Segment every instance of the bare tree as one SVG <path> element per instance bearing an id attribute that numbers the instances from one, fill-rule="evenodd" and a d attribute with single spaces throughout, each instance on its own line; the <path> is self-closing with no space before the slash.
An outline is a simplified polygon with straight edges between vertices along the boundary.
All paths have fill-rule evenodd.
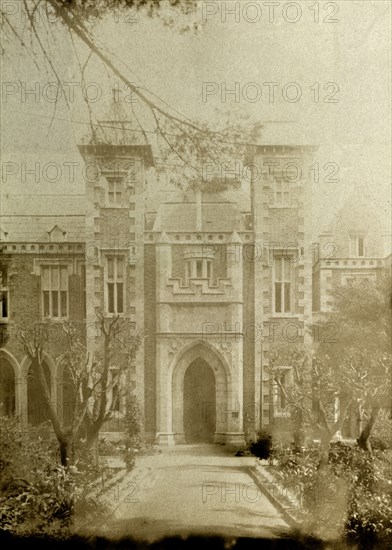
<path id="1" fill-rule="evenodd" d="M 337 374 L 334 366 L 327 357 L 315 356 L 313 357 L 302 348 L 296 346 L 295 348 L 284 347 L 276 349 L 271 355 L 271 368 L 273 381 L 284 396 L 287 404 L 287 409 L 294 426 L 294 436 L 297 446 L 302 445 L 305 434 L 309 429 L 320 436 L 321 446 L 321 454 L 320 467 L 328 464 L 328 453 L 331 440 L 342 427 L 352 401 L 351 395 L 342 390 L 341 379 Z M 281 375 L 282 365 L 289 365 L 294 373 L 290 384 L 283 383 Z"/>
<path id="2" fill-rule="evenodd" d="M 61 465 L 68 466 L 72 460 L 74 444 L 80 441 L 81 436 L 85 436 L 85 446 L 96 449 L 99 432 L 104 423 L 112 417 L 110 406 L 110 396 L 114 386 L 124 382 L 124 377 L 135 362 L 136 354 L 143 336 L 141 332 L 131 331 L 128 324 L 118 317 L 107 318 L 99 313 L 96 326 L 99 331 L 95 348 L 92 352 L 86 344 L 85 334 L 74 324 L 69 322 L 62 325 L 66 340 L 66 351 L 59 359 L 59 363 L 68 373 L 72 382 L 72 395 L 73 407 L 66 419 L 51 398 L 50 390 L 44 369 L 44 355 L 49 336 L 49 325 L 44 323 L 36 326 L 30 331 L 18 330 L 18 338 L 31 362 L 31 367 L 39 385 L 41 399 L 48 412 L 48 416 L 59 444 Z"/>

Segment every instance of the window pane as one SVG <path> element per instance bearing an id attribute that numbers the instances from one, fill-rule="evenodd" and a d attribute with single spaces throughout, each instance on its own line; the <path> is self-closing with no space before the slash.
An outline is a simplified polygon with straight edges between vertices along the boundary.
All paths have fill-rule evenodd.
<path id="1" fill-rule="evenodd" d="M 117 313 L 123 313 L 123 283 L 117 283 Z"/>
<path id="2" fill-rule="evenodd" d="M 291 287 L 290 283 L 284 283 L 284 294 L 285 292 L 284 299 L 284 303 L 285 307 L 284 309 L 285 313 L 288 312 L 290 312 L 291 308 L 290 297 L 291 299 L 290 292 L 290 287 Z"/>
<path id="3" fill-rule="evenodd" d="M 117 205 L 121 204 L 121 194 L 122 196 L 121 192 L 116 192 L 116 203 Z"/>
<path id="4" fill-rule="evenodd" d="M 52 291 L 51 293 L 52 301 L 52 316 L 54 317 L 58 317 L 59 313 L 58 308 L 58 294 L 60 294 L 56 291 Z"/>
<path id="5" fill-rule="evenodd" d="M 283 387 L 280 391 L 280 405 L 282 409 L 284 408 L 286 404 L 285 399 L 285 394 L 283 388 L 285 388 L 286 385 L 285 374 L 282 374 L 280 380 L 281 386 Z"/>
<path id="6" fill-rule="evenodd" d="M 275 312 L 280 313 L 282 312 L 281 302 L 282 298 L 281 287 L 282 286 L 281 283 L 275 283 Z"/>
<path id="7" fill-rule="evenodd" d="M 202 261 L 197 261 L 196 264 L 196 276 L 197 278 L 201 278 L 202 276 Z"/>
<path id="8" fill-rule="evenodd" d="M 42 288 L 45 290 L 49 290 L 50 286 L 49 275 L 49 268 L 45 267 L 44 267 L 42 271 Z"/>
<path id="9" fill-rule="evenodd" d="M 67 317 L 67 292 L 65 291 L 61 291 L 61 317 Z"/>
<path id="10" fill-rule="evenodd" d="M 1 300 L 1 305 L 0 312 L 1 310 L 1 315 L 3 318 L 7 318 L 8 316 L 8 293 L 9 292 L 5 291 L 2 293 Z"/>
<path id="11" fill-rule="evenodd" d="M 114 193 L 109 192 L 108 195 L 109 200 L 109 204 L 114 204 Z"/>
<path id="12" fill-rule="evenodd" d="M 44 291 L 43 294 L 43 314 L 44 316 L 48 316 L 49 314 L 49 293 L 48 291 Z"/>
<path id="13" fill-rule="evenodd" d="M 117 279 L 123 279 L 124 265 L 124 260 L 122 259 L 118 259 L 117 262 Z"/>
<path id="14" fill-rule="evenodd" d="M 52 268 L 50 269 L 51 273 L 51 290 L 58 290 L 59 288 L 59 269 L 57 268 Z"/>
<path id="15" fill-rule="evenodd" d="M 289 258 L 285 258 L 283 261 L 284 272 L 283 276 L 283 280 L 287 282 L 290 282 L 291 278 L 291 261 Z"/>
<path id="16" fill-rule="evenodd" d="M 114 262 L 113 258 L 109 258 L 107 259 L 108 277 L 109 279 L 113 279 L 114 277 Z"/>
<path id="17" fill-rule="evenodd" d="M 362 238 L 358 238 L 358 256 L 364 256 L 364 239 Z"/>
<path id="18" fill-rule="evenodd" d="M 108 312 L 110 313 L 114 313 L 114 284 L 112 283 L 108 283 L 107 288 L 108 286 Z"/>
<path id="19" fill-rule="evenodd" d="M 211 262 L 207 262 L 207 276 L 210 280 L 212 273 L 212 264 Z"/>
<path id="20" fill-rule="evenodd" d="M 275 258 L 275 280 L 277 281 L 281 281 L 282 279 L 282 259 L 280 258 Z"/>
<path id="21" fill-rule="evenodd" d="M 68 272 L 68 271 L 67 267 L 61 267 L 60 270 L 60 289 L 63 290 L 67 290 L 67 282 L 68 276 L 67 278 Z"/>

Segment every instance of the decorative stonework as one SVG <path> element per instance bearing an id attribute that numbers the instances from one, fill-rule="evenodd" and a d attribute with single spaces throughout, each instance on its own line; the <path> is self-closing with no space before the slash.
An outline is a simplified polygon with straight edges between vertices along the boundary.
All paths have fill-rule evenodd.
<path id="1" fill-rule="evenodd" d="M 217 279 L 217 285 L 211 286 L 208 278 L 202 279 L 189 279 L 189 286 L 182 286 L 182 280 L 178 278 L 170 278 L 166 286 L 172 287 L 173 294 L 178 295 L 224 295 L 226 292 L 226 287 L 231 286 L 231 281 L 228 279 Z"/>

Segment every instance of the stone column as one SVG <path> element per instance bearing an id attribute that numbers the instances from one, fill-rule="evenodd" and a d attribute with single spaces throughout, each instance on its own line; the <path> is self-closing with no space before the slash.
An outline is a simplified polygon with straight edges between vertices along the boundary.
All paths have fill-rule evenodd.
<path id="1" fill-rule="evenodd" d="M 157 303 L 156 308 L 157 330 L 156 365 L 156 424 L 157 428 L 156 442 L 160 445 L 174 445 L 173 429 L 171 423 L 171 406 L 172 401 L 171 382 L 168 378 L 167 351 L 167 343 L 165 338 L 161 334 L 163 326 L 168 322 L 166 307 L 160 302 L 165 302 L 166 293 L 169 292 L 167 285 L 168 281 L 172 274 L 171 243 L 164 231 L 160 237 L 156 245 L 156 299 Z M 168 332 L 166 326 L 164 332 Z"/>
<path id="2" fill-rule="evenodd" d="M 226 444 L 241 446 L 245 444 L 243 429 L 243 340 L 246 329 L 243 325 L 243 258 L 242 241 L 237 233 L 233 232 L 226 246 L 227 275 L 231 282 L 230 292 L 232 304 L 230 308 L 231 312 L 230 327 L 226 327 L 233 333 L 230 336 L 226 334 L 226 341 L 231 343 L 232 369 L 231 391 L 228 391 L 227 401 L 227 423 Z"/>

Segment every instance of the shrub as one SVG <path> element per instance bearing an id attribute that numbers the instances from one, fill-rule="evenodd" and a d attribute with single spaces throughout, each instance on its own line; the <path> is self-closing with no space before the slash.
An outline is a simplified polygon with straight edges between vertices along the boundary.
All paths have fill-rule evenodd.
<path id="1" fill-rule="evenodd" d="M 15 420 L 3 416 L 0 429 L 0 464 L 2 493 L 0 499 L 0 530 L 15 532 L 24 534 L 51 530 L 58 532 L 68 528 L 72 510 L 72 480 L 70 474 L 62 467 L 58 465 L 57 443 L 51 436 L 49 426 L 45 424 L 26 430 Z"/>
<path id="2" fill-rule="evenodd" d="M 390 411 L 385 410 L 381 410 L 377 418 L 373 431 L 372 435 L 370 437 L 370 441 L 373 449 L 386 450 L 392 450 L 392 422 L 391 415 Z"/>
<path id="3" fill-rule="evenodd" d="M 277 466 L 284 483 L 297 487 L 302 486 L 302 504 L 307 517 L 313 517 L 313 526 L 322 527 L 322 522 L 339 523 L 339 510 L 346 516 L 344 529 L 349 542 L 369 547 L 374 544 L 384 544 L 392 541 L 392 451 L 375 450 L 373 458 L 369 453 L 359 449 L 357 445 L 351 446 L 341 442 L 331 443 L 329 455 L 329 467 L 319 470 L 319 450 L 307 450 L 303 453 L 281 452 L 276 454 Z M 325 508 L 321 518 L 318 509 L 324 499 Z M 332 512 L 327 522 L 328 505 L 329 498 Z M 346 496 L 340 493 L 346 487 Z M 336 515 L 332 513 L 334 508 L 338 511 Z"/>
<path id="4" fill-rule="evenodd" d="M 136 455 L 139 453 L 143 446 L 141 437 L 142 425 L 142 414 L 141 409 L 135 398 L 132 394 L 127 394 L 126 401 L 126 411 L 124 421 L 125 436 L 122 447 L 122 454 L 127 470 L 130 470 L 134 467 Z"/>
<path id="5" fill-rule="evenodd" d="M 67 470 L 59 464 L 58 445 L 48 424 L 42 424 L 37 427 L 23 427 L 16 419 L 2 417 L 0 429 L 0 467 L 2 492 L 0 498 L 0 530 L 19 535 L 28 535 L 41 533 L 46 535 L 65 536 L 70 532 L 77 506 L 81 519 L 91 520 L 93 516 L 99 516 L 103 510 L 100 503 L 88 497 L 98 471 L 91 465 L 91 459 L 78 449 L 76 453 L 75 465 Z"/>
<path id="6" fill-rule="evenodd" d="M 257 433 L 257 438 L 256 442 L 252 442 L 250 446 L 250 450 L 252 454 L 261 459 L 272 459 L 274 452 L 274 444 L 273 439 L 271 433 L 267 430 L 262 430 Z"/>
<path id="7" fill-rule="evenodd" d="M 353 459 L 351 472 L 352 480 L 352 488 L 348 505 L 348 518 L 346 528 L 349 539 L 366 545 L 388 541 L 392 542 L 392 478 L 391 463 L 392 453 L 388 451 L 376 451 L 373 456 L 355 447 L 352 451 Z"/>

